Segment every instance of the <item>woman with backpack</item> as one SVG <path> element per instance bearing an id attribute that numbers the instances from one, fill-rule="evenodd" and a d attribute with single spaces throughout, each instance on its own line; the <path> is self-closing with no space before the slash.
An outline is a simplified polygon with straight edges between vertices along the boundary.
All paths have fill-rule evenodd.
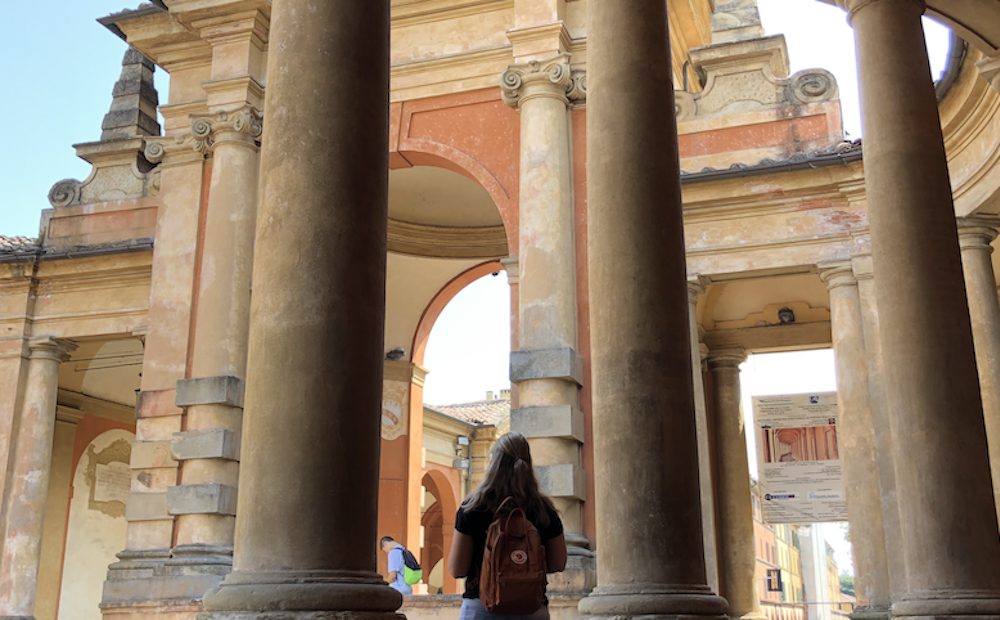
<path id="1" fill-rule="evenodd" d="M 568 557 L 562 523 L 550 499 L 540 492 L 532 467 L 529 445 L 523 434 L 512 432 L 501 436 L 494 446 L 483 482 L 463 502 L 456 515 L 456 529 L 449 558 L 450 571 L 457 578 L 467 578 L 459 620 L 475 620 L 519 617 L 544 620 L 550 618 L 545 596 L 546 574 L 563 571 Z"/>

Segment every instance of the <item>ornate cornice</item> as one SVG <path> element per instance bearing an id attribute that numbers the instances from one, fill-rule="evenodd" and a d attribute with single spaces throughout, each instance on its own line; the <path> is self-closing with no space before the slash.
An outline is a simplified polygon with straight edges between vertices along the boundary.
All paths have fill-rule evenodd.
<path id="1" fill-rule="evenodd" d="M 526 101 L 536 97 L 549 97 L 558 99 L 567 104 L 584 102 L 586 98 L 586 73 L 581 70 L 574 71 L 569 64 L 570 54 L 564 52 L 547 61 L 533 61 L 510 65 L 501 77 L 501 89 L 503 101 L 509 106 L 518 108 Z"/>
<path id="2" fill-rule="evenodd" d="M 1000 53 L 993 56 L 987 56 L 977 62 L 976 66 L 981 76 L 997 90 L 1000 91 Z"/>
<path id="3" fill-rule="evenodd" d="M 508 251 L 506 235 L 502 225 L 477 227 L 449 227 L 425 225 L 391 219 L 388 223 L 388 248 L 391 252 L 416 256 L 456 258 L 494 258 L 506 256 Z"/>
<path id="4" fill-rule="evenodd" d="M 173 136 L 148 139 L 144 155 L 150 163 L 160 163 L 169 156 L 176 153 L 196 153 L 203 157 L 210 153 L 217 144 L 229 141 L 239 142 L 256 147 L 262 134 L 263 124 L 263 117 L 260 111 L 251 106 L 245 106 L 235 110 L 191 115 L 192 122 L 190 130 Z"/>

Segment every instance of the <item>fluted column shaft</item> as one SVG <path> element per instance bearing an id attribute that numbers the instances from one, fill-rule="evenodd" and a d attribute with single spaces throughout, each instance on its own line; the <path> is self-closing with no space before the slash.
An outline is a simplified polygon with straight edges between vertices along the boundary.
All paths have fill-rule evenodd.
<path id="1" fill-rule="evenodd" d="M 211 618 L 274 617 L 263 612 L 282 610 L 283 616 L 315 618 L 368 611 L 394 618 L 402 598 L 376 574 L 377 506 L 387 224 L 389 0 L 347 0 L 337 3 L 308 0 L 275 0 L 272 8 L 265 108 L 268 119 L 263 135 L 260 169 L 262 180 L 255 243 L 239 500 L 237 510 L 233 572 L 204 599 Z"/>
<path id="2" fill-rule="evenodd" d="M 756 553 L 745 422 L 741 405 L 740 364 L 746 360 L 746 353 L 742 348 L 711 350 L 707 359 L 713 382 L 714 398 L 713 427 L 715 438 L 715 459 L 717 475 L 717 496 L 720 594 L 729 602 L 731 617 L 763 617 L 760 609 L 758 587 L 755 582 Z"/>
<path id="3" fill-rule="evenodd" d="M 579 406 L 579 389 L 584 377 L 566 369 L 579 368 L 576 292 L 577 288 L 570 125 L 568 108 L 572 81 L 568 54 L 560 54 L 546 61 L 511 65 L 502 77 L 504 100 L 520 110 L 520 171 L 518 225 L 518 349 L 511 353 L 511 379 L 516 383 L 518 407 L 511 412 L 511 428 L 529 438 L 534 463 L 542 491 L 552 497 L 564 521 L 571 559 L 566 572 L 554 578 L 553 586 L 559 590 L 589 591 L 593 586 L 593 568 L 578 565 L 591 555 L 583 530 L 584 474 L 582 468 L 583 419 Z"/>
<path id="4" fill-rule="evenodd" d="M 588 230 L 589 290 L 602 292 L 590 304 L 598 548 L 598 588 L 579 604 L 583 615 L 623 617 L 656 614 L 722 617 L 727 610 L 724 602 L 707 588 L 702 537 L 691 359 L 688 343 L 690 336 L 675 116 L 662 112 L 673 107 L 666 3 L 604 0 L 588 5 Z"/>
<path id="5" fill-rule="evenodd" d="M 696 280 L 689 280 L 688 285 L 693 387 L 695 409 L 698 452 L 699 480 L 701 499 L 703 538 L 707 583 L 713 590 L 718 591 L 719 585 L 719 571 L 716 514 L 712 471 L 708 419 L 703 376 L 703 362 L 701 338 L 697 317 L 697 299 L 704 291 L 704 285 Z"/>
<path id="6" fill-rule="evenodd" d="M 835 354 L 839 416 L 838 430 L 843 469 L 855 574 L 855 588 L 861 612 L 867 617 L 878 616 L 887 617 L 890 601 L 888 571 L 873 417 L 869 397 L 869 376 L 858 282 L 849 264 L 827 266 L 820 274 L 829 287 L 833 345 Z"/>
<path id="7" fill-rule="evenodd" d="M 17 433 L 8 499 L 3 527 L 3 543 L 0 555 L 0 618 L 33 619 L 46 502 L 51 466 L 57 402 L 59 365 L 76 346 L 68 341 L 47 337 L 40 337 L 29 341 L 29 356 L 24 396 Z"/>
<path id="8" fill-rule="evenodd" d="M 970 217 L 959 220 L 959 238 L 963 268 L 968 299 L 988 444 L 996 510 L 1000 521 L 1000 302 L 997 295 L 997 284 L 991 260 L 993 249 L 991 243 L 997 236 L 1000 219 L 991 217 Z"/>
<path id="9" fill-rule="evenodd" d="M 977 375 L 946 158 L 920 18 L 925 5 L 917 0 L 851 0 L 852 22 L 856 32 L 865 139 L 865 169 L 877 303 L 884 319 L 880 325 L 886 377 L 885 385 L 893 442 L 898 445 L 894 466 L 901 521 L 901 539 L 907 574 L 904 594 L 893 604 L 894 615 L 1000 614 L 1000 550 Z"/>

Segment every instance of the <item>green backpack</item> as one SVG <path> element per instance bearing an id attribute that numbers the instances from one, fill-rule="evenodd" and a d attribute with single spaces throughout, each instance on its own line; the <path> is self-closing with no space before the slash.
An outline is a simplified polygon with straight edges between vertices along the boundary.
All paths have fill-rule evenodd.
<path id="1" fill-rule="evenodd" d="M 401 547 L 401 551 L 404 563 L 403 574 L 404 580 L 407 584 L 412 585 L 419 583 L 422 578 L 422 569 L 419 563 L 413 554 L 405 547 Z"/>

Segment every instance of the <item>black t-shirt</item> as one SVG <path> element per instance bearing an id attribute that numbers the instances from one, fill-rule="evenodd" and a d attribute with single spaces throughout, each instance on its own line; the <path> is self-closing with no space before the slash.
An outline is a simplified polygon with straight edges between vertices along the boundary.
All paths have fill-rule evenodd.
<path id="1" fill-rule="evenodd" d="M 471 565 L 466 579 L 465 592 L 462 598 L 479 599 L 479 579 L 484 553 L 487 531 L 494 518 L 494 512 L 486 510 L 467 511 L 461 507 L 457 511 L 455 528 L 459 532 L 473 538 L 473 549 Z M 550 540 L 556 538 L 564 533 L 563 525 L 556 510 L 549 510 L 549 524 L 543 528 L 538 522 L 531 520 L 538 530 L 543 545 Z"/>

